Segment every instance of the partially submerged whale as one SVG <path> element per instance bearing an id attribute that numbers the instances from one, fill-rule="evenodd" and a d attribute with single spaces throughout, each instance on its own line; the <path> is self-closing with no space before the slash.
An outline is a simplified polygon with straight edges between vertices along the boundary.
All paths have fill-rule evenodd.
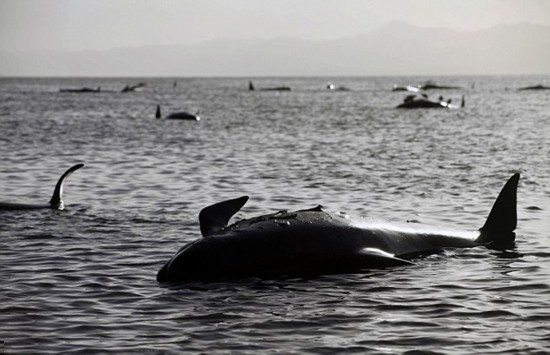
<path id="1" fill-rule="evenodd" d="M 261 88 L 257 90 L 264 91 L 291 91 L 291 88 L 288 86 L 278 86 L 276 87 L 271 87 Z M 248 88 L 249 86 L 249 91 L 255 91 L 256 89 L 252 81 L 249 81 L 249 83 Z"/>
<path id="2" fill-rule="evenodd" d="M 203 237 L 184 246 L 157 273 L 157 282 L 185 282 L 230 280 L 247 277 L 271 278 L 277 277 L 312 276 L 327 274 L 360 272 L 372 268 L 411 264 L 410 259 L 439 251 L 443 248 L 461 248 L 481 246 L 503 250 L 514 246 L 516 223 L 516 194 L 519 177 L 517 172 L 508 180 L 496 200 L 483 227 L 476 232 L 452 231 L 414 223 L 392 224 L 353 218 L 343 213 L 328 213 L 322 206 L 291 212 L 284 211 L 243 220 L 227 226 L 229 220 L 248 200 L 247 196 L 221 202 L 205 208 L 199 213 L 200 229 Z"/>
<path id="3" fill-rule="evenodd" d="M 28 204 L 18 203 L 4 202 L 0 202 L 0 210 L 29 210 L 49 208 L 62 210 L 64 209 L 63 194 L 63 188 L 65 180 L 75 171 L 83 167 L 85 164 L 76 164 L 67 170 L 59 179 L 56 185 L 51 200 L 46 204 Z"/>
<path id="4" fill-rule="evenodd" d="M 421 90 L 434 90 L 432 89 L 444 90 L 461 89 L 461 87 L 460 86 L 440 85 L 439 85 L 434 82 L 430 80 L 416 86 Z"/>
<path id="5" fill-rule="evenodd" d="M 404 102 L 398 105 L 397 108 L 405 108 L 409 109 L 414 108 L 444 108 L 448 109 L 463 108 L 465 105 L 465 98 L 463 94 L 460 106 L 451 104 L 451 100 L 444 101 L 440 100 L 436 101 L 428 99 L 426 96 L 422 97 L 417 97 L 414 95 L 410 95 L 405 98 Z"/>
<path id="6" fill-rule="evenodd" d="M 196 112 L 198 113 L 192 114 L 184 111 L 171 113 L 165 117 L 165 119 L 169 119 L 188 120 L 192 120 L 199 121 L 200 119 L 200 110 Z M 160 105 L 157 105 L 155 116 L 158 119 L 162 118 L 162 115 Z"/>
<path id="7" fill-rule="evenodd" d="M 546 90 L 550 90 L 550 88 L 549 86 L 545 86 L 541 84 L 537 85 L 524 87 L 522 87 L 516 90 L 521 91 L 533 91 Z"/>
<path id="8" fill-rule="evenodd" d="M 60 92 L 79 93 L 100 93 L 101 91 L 101 87 L 98 86 L 97 88 L 81 87 L 83 88 L 62 88 L 59 90 Z"/>
<path id="9" fill-rule="evenodd" d="M 393 91 L 406 91 L 415 92 L 419 92 L 420 90 L 418 87 L 410 85 L 403 86 L 397 85 L 393 85 L 392 90 Z"/>
<path id="10" fill-rule="evenodd" d="M 120 91 L 123 93 L 132 92 L 136 91 L 145 86 L 146 86 L 146 83 L 142 82 L 139 82 L 141 83 L 131 85 L 127 85 Z"/>
<path id="11" fill-rule="evenodd" d="M 330 82 L 326 85 L 326 89 L 330 91 L 351 91 L 350 89 L 344 86 L 338 86 L 334 84 L 331 82 Z"/>

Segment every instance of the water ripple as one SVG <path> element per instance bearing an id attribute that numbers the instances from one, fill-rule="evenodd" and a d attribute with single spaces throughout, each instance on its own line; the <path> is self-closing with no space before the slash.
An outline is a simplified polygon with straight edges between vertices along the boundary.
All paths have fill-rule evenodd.
<path id="1" fill-rule="evenodd" d="M 81 79 L 0 79 L 0 135 L 2 199 L 46 203 L 60 172 L 74 161 L 87 163 L 65 183 L 65 211 L 0 212 L 0 277 L 4 288 L 0 296 L 0 333 L 6 353 L 280 353 L 465 354 L 547 353 L 550 316 L 550 227 L 545 211 L 550 210 L 547 98 L 504 90 L 524 77 L 471 77 L 435 78 L 443 82 L 453 81 L 465 87 L 475 78 L 476 90 L 468 90 L 471 106 L 447 112 L 423 110 L 399 111 L 393 108 L 403 97 L 388 90 L 396 78 L 368 78 L 341 78 L 342 84 L 358 90 L 336 94 L 314 89 L 323 78 L 264 78 L 270 82 L 293 85 L 292 93 L 248 93 L 245 81 L 237 78 L 187 78 L 175 90 L 170 79 L 150 79 L 143 91 L 125 95 L 63 95 L 58 92 L 60 86 L 78 86 Z M 201 236 L 197 214 L 207 205 L 246 194 L 252 198 L 234 218 L 238 219 L 285 209 L 300 209 L 322 204 L 334 210 L 393 221 L 411 221 L 469 230 L 480 229 L 503 182 L 515 171 L 523 173 L 519 188 L 516 248 L 501 253 L 480 248 L 449 250 L 415 259 L 415 265 L 357 274 L 332 275 L 309 279 L 241 280 L 237 282 L 160 286 L 155 280 L 156 271 L 183 245 Z M 205 112 L 201 123 L 157 121 L 152 118 L 159 96 L 167 105 L 199 107 Z M 90 86 L 124 87 L 124 79 L 88 78 Z"/>

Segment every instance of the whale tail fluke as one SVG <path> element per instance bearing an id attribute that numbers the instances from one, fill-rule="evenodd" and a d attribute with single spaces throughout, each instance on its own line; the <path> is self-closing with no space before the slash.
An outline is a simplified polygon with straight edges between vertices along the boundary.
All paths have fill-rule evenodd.
<path id="1" fill-rule="evenodd" d="M 465 95 L 462 95 L 461 106 L 459 107 L 464 108 L 465 106 Z"/>
<path id="2" fill-rule="evenodd" d="M 517 201 L 517 190 L 520 174 L 516 173 L 509 179 L 502 189 L 495 202 L 484 225 L 480 230 L 480 235 L 475 242 L 484 244 L 493 249 L 506 249 L 514 246 L 515 236 L 514 231 L 517 225 L 517 213 L 516 209 Z"/>
<path id="3" fill-rule="evenodd" d="M 85 165 L 81 163 L 73 166 L 66 171 L 59 179 L 54 190 L 51 200 L 49 202 L 50 206 L 55 209 L 64 209 L 63 200 L 63 188 L 64 182 L 68 176 L 69 176 L 75 171 L 83 167 Z"/>

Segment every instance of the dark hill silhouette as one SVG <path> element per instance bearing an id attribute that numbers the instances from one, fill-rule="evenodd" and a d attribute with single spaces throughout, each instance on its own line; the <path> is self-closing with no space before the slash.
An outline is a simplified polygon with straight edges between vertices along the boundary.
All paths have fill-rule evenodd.
<path id="1" fill-rule="evenodd" d="M 196 76 L 307 75 L 432 75 L 497 74 L 550 74 L 550 26 L 524 24 L 502 25 L 474 32 L 462 32 L 444 28 L 424 28 L 397 21 L 393 21 L 375 31 L 352 37 L 322 41 L 309 41 L 293 38 L 277 38 L 265 40 L 218 40 L 186 45 L 121 48 L 103 51 L 57 52 L 0 52 L 0 75 L 125 76 Z"/>

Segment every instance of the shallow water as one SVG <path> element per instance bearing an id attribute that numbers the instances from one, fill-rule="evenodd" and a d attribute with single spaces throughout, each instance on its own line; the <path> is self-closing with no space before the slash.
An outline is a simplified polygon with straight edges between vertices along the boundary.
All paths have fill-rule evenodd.
<path id="1" fill-rule="evenodd" d="M 65 211 L 1 212 L 0 216 L 1 270 L 0 335 L 7 353 L 133 352 L 138 351 L 255 353 L 260 352 L 304 353 L 363 352 L 387 354 L 420 351 L 451 354 L 482 353 L 541 353 L 550 348 L 550 92 L 517 92 L 514 88 L 550 81 L 550 77 L 435 77 L 441 84 L 460 85 L 465 89 L 429 93 L 433 98 L 442 94 L 456 102 L 466 93 L 466 108 L 459 110 L 398 110 L 394 108 L 406 94 L 390 92 L 391 85 L 417 83 L 425 78 L 329 78 L 353 90 L 348 92 L 325 92 L 326 78 L 257 78 L 256 87 L 290 85 L 292 92 L 247 92 L 247 78 L 134 79 L 0 79 L 0 201 L 47 203 L 60 173 L 81 161 L 87 165 L 72 175 L 65 185 Z M 481 248 L 450 250 L 415 261 L 415 266 L 390 268 L 357 275 L 333 275 L 313 279 L 269 280 L 248 279 L 236 282 L 164 287 L 155 282 L 156 271 L 184 244 L 199 237 L 197 214 L 206 205 L 243 195 L 252 197 L 235 219 L 286 209 L 309 208 L 321 203 L 331 209 L 393 221 L 412 221 L 473 231 L 481 226 L 503 184 L 516 170 L 522 173 L 518 193 L 517 249 L 502 253 Z M 120 90 L 125 84 L 144 81 L 148 84 L 141 92 L 84 94 L 59 93 L 59 87 L 101 86 L 103 90 Z M 155 104 L 160 103 L 165 113 L 179 110 L 202 111 L 200 122 L 154 120 Z"/>

